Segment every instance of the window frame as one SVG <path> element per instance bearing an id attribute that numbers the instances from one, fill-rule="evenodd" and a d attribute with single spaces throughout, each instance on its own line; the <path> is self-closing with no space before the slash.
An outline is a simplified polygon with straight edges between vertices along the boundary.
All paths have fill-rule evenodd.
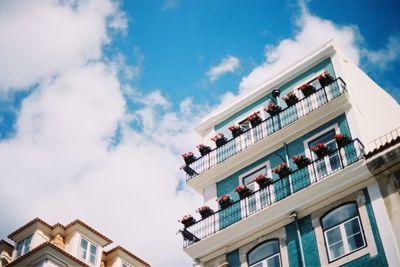
<path id="1" fill-rule="evenodd" d="M 78 258 L 88 263 L 93 266 L 96 266 L 98 259 L 98 252 L 99 246 L 92 242 L 88 239 L 82 236 L 81 236 L 79 240 Z M 90 260 L 90 256 L 92 255 L 91 250 L 91 248 L 92 246 L 96 248 L 95 257 L 95 261 L 93 264 Z M 86 251 L 85 256 L 83 259 L 81 256 L 81 252 L 84 248 L 82 246 L 82 240 L 85 240 L 87 243 L 87 245 L 85 249 Z"/>
<path id="2" fill-rule="evenodd" d="M 282 258 L 282 254 L 280 244 L 280 242 L 278 238 L 271 238 L 273 239 L 269 239 L 262 242 L 253 247 L 252 249 L 247 252 L 246 257 L 246 262 L 248 265 L 250 267 L 254 266 L 260 263 L 264 263 L 262 264 L 263 266 L 266 264 L 266 260 L 267 260 L 277 255 L 279 255 L 279 259 L 280 267 L 284 266 L 283 265 Z M 270 243 L 268 242 L 277 242 L 278 244 L 279 249 L 279 253 L 277 253 L 270 255 L 251 265 L 249 263 L 249 257 L 250 253 L 251 253 L 260 246 L 266 243 Z"/>
<path id="3" fill-rule="evenodd" d="M 328 264 L 330 264 L 354 253 L 367 247 L 368 247 L 367 240 L 361 218 L 358 205 L 357 202 L 351 201 L 353 202 L 346 202 L 329 210 L 322 216 L 321 216 L 319 220 L 320 222 L 325 249 L 326 257 L 327 255 Z M 354 219 L 355 217 L 356 219 L 357 217 L 360 228 L 360 233 L 361 233 L 364 245 L 348 252 L 336 258 L 332 259 L 329 250 L 326 234 L 329 231 L 335 228 L 340 227 L 341 236 L 343 243 L 346 242 L 348 247 L 348 245 L 347 241 L 348 235 L 342 236 L 342 229 L 344 229 L 344 224 Z M 346 220 L 328 229 L 324 229 L 322 221 L 323 218 L 332 212 L 339 208 L 349 204 L 354 204 L 356 208 L 357 214 L 357 215 Z M 343 247 L 347 247 L 344 244 Z M 343 239 L 343 237 L 345 238 L 347 239 Z"/>
<path id="4" fill-rule="evenodd" d="M 266 172 L 265 173 L 266 177 L 272 177 L 272 171 L 271 166 L 269 161 L 268 160 L 256 166 L 243 174 L 239 175 L 239 185 L 243 185 L 242 184 L 247 186 L 251 184 L 253 185 L 254 183 L 255 189 L 252 191 L 254 192 L 261 190 L 257 183 L 253 182 L 250 182 L 245 184 L 244 181 L 246 178 L 259 171 L 260 170 L 265 168 Z M 241 201 L 241 209 L 246 209 L 246 213 L 248 214 L 252 214 L 273 203 L 274 203 L 275 199 L 274 190 L 272 189 L 271 191 L 271 186 L 268 187 L 264 189 L 267 190 L 268 197 L 267 195 L 267 204 L 263 206 L 261 202 L 261 197 L 260 193 L 258 193 L 254 195 L 256 204 L 256 208 L 255 211 L 250 211 L 250 206 L 248 203 L 248 198 L 242 201 L 246 201 L 246 203 L 245 203 Z"/>
<path id="5" fill-rule="evenodd" d="M 33 234 L 32 234 L 22 239 L 24 240 L 19 241 L 15 247 L 16 253 L 16 258 L 18 258 L 22 256 L 30 251 L 30 247 L 32 243 L 33 238 Z M 21 251 L 20 255 L 18 252 L 18 247 L 21 243 L 22 244 Z M 27 242 L 28 239 L 29 241 L 28 245 L 26 244 Z"/>

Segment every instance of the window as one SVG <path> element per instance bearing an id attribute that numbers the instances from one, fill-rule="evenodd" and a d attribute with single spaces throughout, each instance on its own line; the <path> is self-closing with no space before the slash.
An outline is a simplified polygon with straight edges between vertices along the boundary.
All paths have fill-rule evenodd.
<path id="1" fill-rule="evenodd" d="M 350 203 L 339 207 L 325 215 L 321 220 L 321 223 L 324 234 L 325 243 L 329 259 L 330 262 L 365 246 L 365 240 L 356 203 Z"/>
<path id="2" fill-rule="evenodd" d="M 79 253 L 79 258 L 82 259 L 87 262 L 91 263 L 92 265 L 96 265 L 97 251 L 97 246 L 87 240 L 83 238 L 81 238 Z"/>
<path id="3" fill-rule="evenodd" d="M 19 242 L 18 243 L 16 247 L 17 253 L 17 257 L 19 257 L 28 252 L 29 250 L 32 239 L 32 235 L 30 235 L 30 236 Z"/>
<path id="4" fill-rule="evenodd" d="M 131 266 L 126 263 L 126 262 L 122 262 L 122 263 L 121 267 L 129 267 Z"/>
<path id="5" fill-rule="evenodd" d="M 308 143 L 308 148 L 311 154 L 312 160 L 316 160 L 314 164 L 314 167 L 316 171 L 317 179 L 318 179 L 332 173 L 333 172 L 341 167 L 341 163 L 337 145 L 333 137 L 335 134 L 335 129 L 332 129 L 323 134 L 309 142 Z M 316 153 L 311 151 L 311 148 L 322 143 L 327 147 L 331 153 L 327 156 L 320 158 L 317 157 Z"/>
<path id="6" fill-rule="evenodd" d="M 251 267 L 280 267 L 281 265 L 280 253 L 279 242 L 278 240 L 271 240 L 260 244 L 250 251 L 247 256 L 248 260 L 248 265 Z"/>
<path id="7" fill-rule="evenodd" d="M 266 206 L 271 203 L 271 189 L 268 187 L 263 190 L 257 191 L 260 189 L 258 184 L 252 181 L 259 175 L 263 174 L 267 177 L 271 177 L 271 173 L 267 171 L 267 166 L 265 165 L 259 168 L 258 168 L 246 175 L 242 177 L 242 181 L 244 185 L 245 185 L 254 192 L 259 191 L 247 198 L 247 203 L 243 203 L 247 209 L 247 213 L 250 214 Z"/>

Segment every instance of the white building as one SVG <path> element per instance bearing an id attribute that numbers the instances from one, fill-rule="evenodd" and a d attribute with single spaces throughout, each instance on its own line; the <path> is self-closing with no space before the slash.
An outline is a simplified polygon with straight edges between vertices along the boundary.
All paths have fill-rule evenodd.
<path id="1" fill-rule="evenodd" d="M 40 219 L 36 218 L 18 229 L 9 235 L 8 238 L 13 241 L 15 245 L 3 240 L 0 241 L 0 267 L 5 266 L 9 267 L 14 266 L 56 267 L 63 266 L 111 267 L 148 267 L 150 265 L 121 246 L 117 246 L 107 251 L 103 248 L 113 242 L 111 240 L 91 227 L 79 220 L 76 220 L 65 226 L 59 223 L 51 225 Z"/>
<path id="2" fill-rule="evenodd" d="M 230 105 L 207 116 L 196 128 L 206 146 L 215 146 L 210 139 L 214 137 L 218 146 L 197 156 L 186 155 L 185 171 L 187 184 L 204 196 L 204 203 L 214 211 L 187 223 L 182 232 L 185 250 L 199 266 L 255 266 L 259 267 L 282 266 L 400 266 L 400 198 L 399 194 L 400 178 L 400 107 L 396 101 L 347 58 L 335 44 L 331 41 Z M 216 199 L 228 197 L 232 200 L 218 205 Z M 235 191 L 241 191 L 241 197 Z"/>

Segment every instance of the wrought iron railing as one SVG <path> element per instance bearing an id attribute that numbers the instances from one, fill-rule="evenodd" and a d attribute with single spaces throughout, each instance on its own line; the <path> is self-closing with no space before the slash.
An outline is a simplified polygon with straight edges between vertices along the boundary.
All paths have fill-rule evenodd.
<path id="1" fill-rule="evenodd" d="M 364 145 L 356 138 L 342 147 L 338 148 L 322 157 L 311 162 L 303 168 L 292 171 L 289 176 L 277 179 L 270 185 L 253 193 L 244 199 L 235 201 L 228 207 L 217 211 L 209 217 L 200 220 L 188 227 L 184 228 L 181 232 L 184 239 L 184 248 L 211 235 L 261 210 L 266 208 L 307 187 L 322 180 L 356 162 L 364 157 Z"/>
<path id="2" fill-rule="evenodd" d="M 371 142 L 366 145 L 367 155 L 368 153 L 367 158 L 371 153 L 371 155 L 378 151 L 382 148 L 386 148 L 387 146 L 400 141 L 400 127 L 399 127 L 375 139 Z"/>
<path id="3" fill-rule="evenodd" d="M 198 175 L 223 162 L 231 157 L 253 145 L 281 129 L 289 125 L 313 111 L 340 96 L 346 91 L 346 84 L 341 78 L 337 78 L 330 84 L 317 90 L 312 94 L 299 100 L 296 104 L 282 109 L 279 113 L 264 120 L 258 125 L 243 132 L 240 136 L 230 139 L 223 145 L 217 148 L 215 148 L 205 155 L 195 159 L 192 163 L 186 165 L 182 168 L 186 173 L 186 181 L 187 181 Z"/>

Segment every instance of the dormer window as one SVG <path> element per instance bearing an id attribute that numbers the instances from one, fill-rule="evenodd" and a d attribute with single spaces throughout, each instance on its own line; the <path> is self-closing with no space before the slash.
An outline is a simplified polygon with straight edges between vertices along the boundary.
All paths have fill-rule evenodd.
<path id="1" fill-rule="evenodd" d="M 79 251 L 79 258 L 93 265 L 96 265 L 97 251 L 97 246 L 92 243 L 84 238 L 81 238 L 80 246 Z"/>
<path id="2" fill-rule="evenodd" d="M 121 267 L 130 267 L 130 265 L 125 262 L 122 262 L 122 263 Z"/>
<path id="3" fill-rule="evenodd" d="M 30 235 L 30 236 L 19 242 L 18 242 L 16 247 L 17 253 L 17 257 L 19 257 L 28 252 L 29 250 L 32 239 L 32 235 Z"/>

